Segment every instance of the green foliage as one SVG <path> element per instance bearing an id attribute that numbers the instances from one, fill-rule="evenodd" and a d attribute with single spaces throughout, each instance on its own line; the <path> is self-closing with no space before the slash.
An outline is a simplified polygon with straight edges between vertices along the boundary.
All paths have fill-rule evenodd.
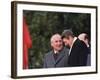
<path id="1" fill-rule="evenodd" d="M 61 34 L 63 30 L 68 29 L 72 29 L 72 30 L 77 37 L 80 33 L 84 32 L 88 34 L 90 37 L 90 16 L 91 16 L 90 14 L 82 13 L 70 13 L 54 12 L 38 11 L 23 11 L 25 18 L 26 16 L 27 23 L 29 26 L 30 34 L 32 38 L 32 47 L 29 51 L 29 67 L 30 69 L 35 68 L 41 68 L 43 65 L 43 60 L 44 56 L 47 52 L 51 50 L 50 43 L 50 38 L 54 33 L 58 33 Z"/>

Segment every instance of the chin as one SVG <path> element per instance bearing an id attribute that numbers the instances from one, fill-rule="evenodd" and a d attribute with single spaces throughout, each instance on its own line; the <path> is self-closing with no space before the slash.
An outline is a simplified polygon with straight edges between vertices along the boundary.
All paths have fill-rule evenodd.
<path id="1" fill-rule="evenodd" d="M 62 47 L 58 49 L 59 51 L 62 50 L 63 47 Z"/>
<path id="2" fill-rule="evenodd" d="M 70 48 L 70 46 L 68 45 L 64 45 L 68 48 Z"/>

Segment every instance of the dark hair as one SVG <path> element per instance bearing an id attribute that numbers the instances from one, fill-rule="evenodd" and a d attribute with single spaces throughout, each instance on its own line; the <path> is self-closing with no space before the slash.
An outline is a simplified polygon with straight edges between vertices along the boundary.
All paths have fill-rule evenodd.
<path id="1" fill-rule="evenodd" d="M 65 38 L 69 39 L 69 36 L 74 37 L 73 32 L 71 30 L 67 29 L 66 31 L 65 29 L 62 33 L 62 39 Z"/>

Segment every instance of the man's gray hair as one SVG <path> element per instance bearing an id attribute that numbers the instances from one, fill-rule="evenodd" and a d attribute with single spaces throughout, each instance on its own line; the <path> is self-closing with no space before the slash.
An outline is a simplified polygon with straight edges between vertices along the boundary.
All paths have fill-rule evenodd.
<path id="1" fill-rule="evenodd" d="M 54 42 L 52 41 L 57 37 L 61 37 L 61 35 L 57 33 L 53 35 L 52 36 L 50 40 L 50 42 Z"/>

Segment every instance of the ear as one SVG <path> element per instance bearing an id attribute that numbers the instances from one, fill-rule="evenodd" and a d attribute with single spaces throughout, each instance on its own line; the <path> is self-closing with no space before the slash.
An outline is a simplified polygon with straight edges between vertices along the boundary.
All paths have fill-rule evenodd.
<path id="1" fill-rule="evenodd" d="M 51 42 L 51 47 L 53 47 L 53 42 Z"/>

